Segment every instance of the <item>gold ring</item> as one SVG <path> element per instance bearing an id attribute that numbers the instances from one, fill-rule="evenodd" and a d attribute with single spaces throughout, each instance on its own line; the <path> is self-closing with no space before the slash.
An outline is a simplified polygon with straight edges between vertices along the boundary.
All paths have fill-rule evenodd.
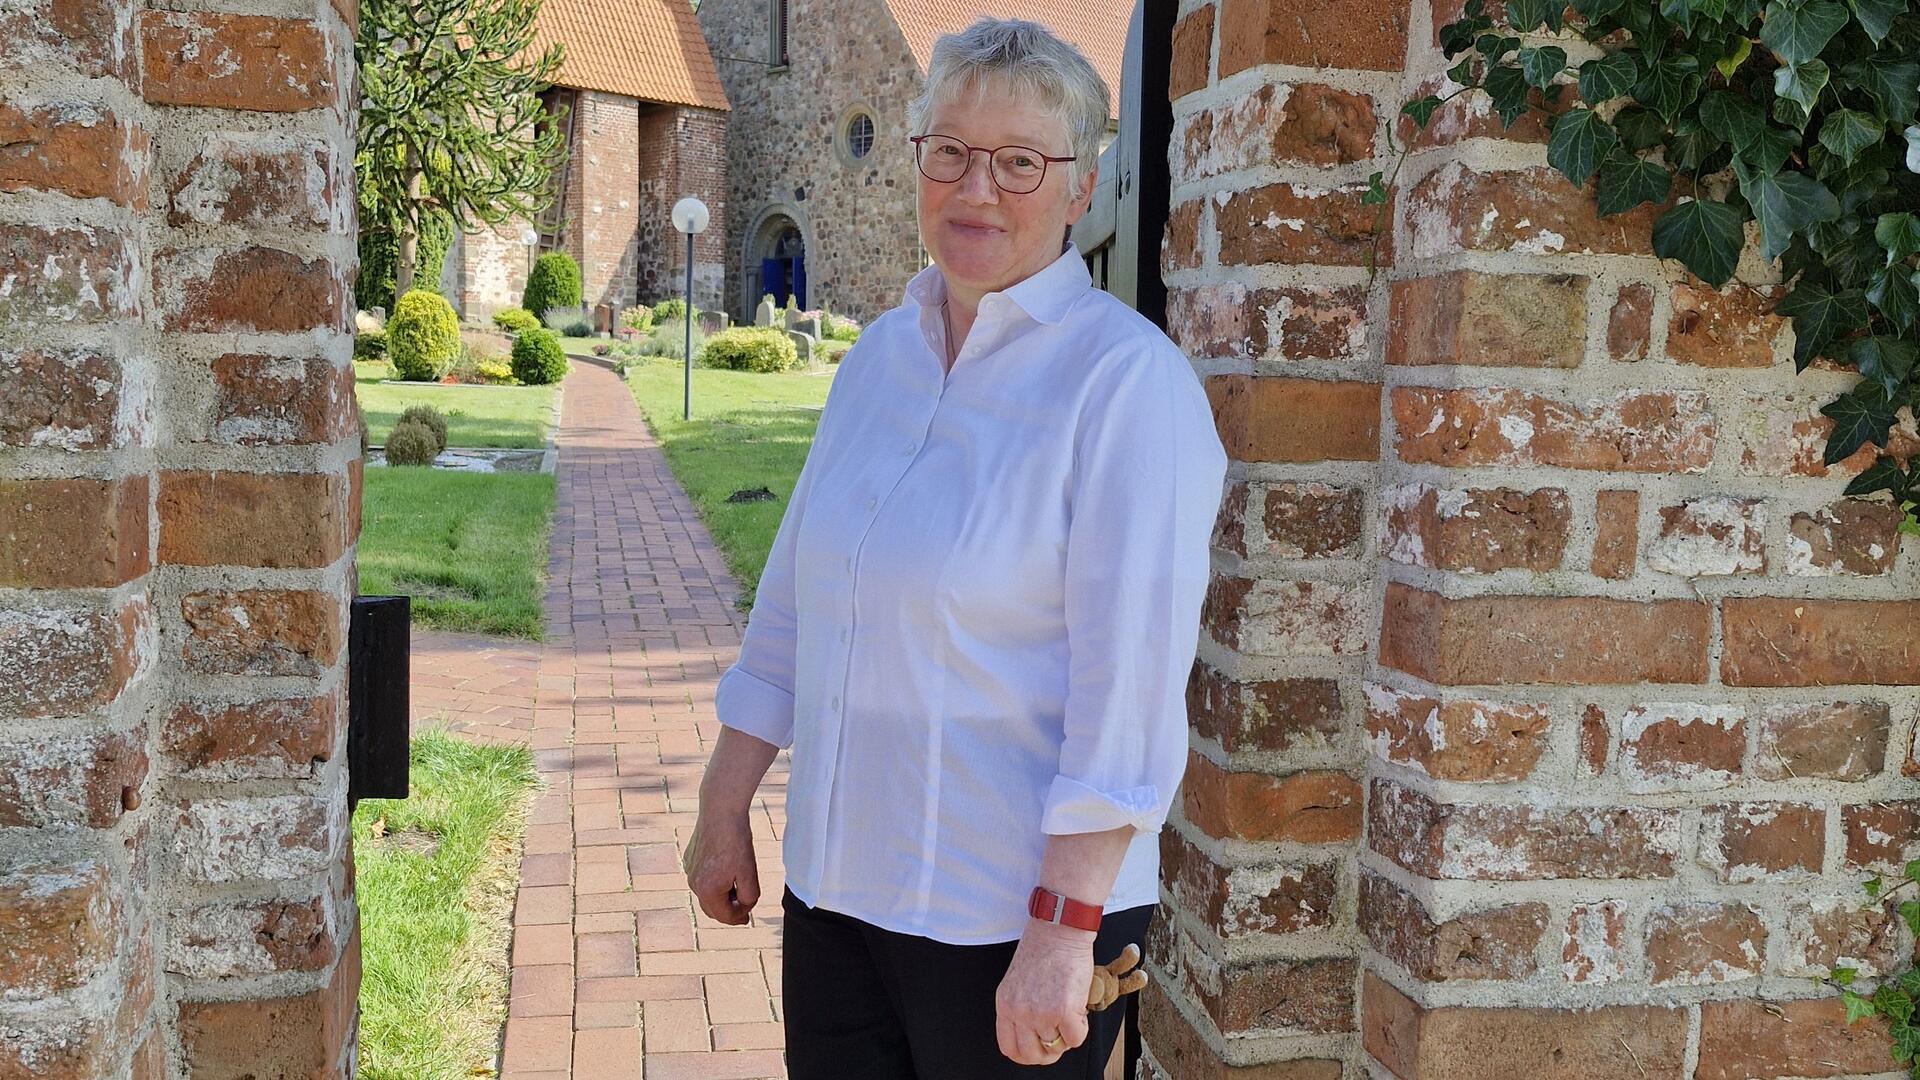
<path id="1" fill-rule="evenodd" d="M 1060 1045 L 1063 1040 L 1062 1035 L 1056 1034 L 1052 1039 L 1040 1041 L 1041 1048 L 1050 1050 Z"/>

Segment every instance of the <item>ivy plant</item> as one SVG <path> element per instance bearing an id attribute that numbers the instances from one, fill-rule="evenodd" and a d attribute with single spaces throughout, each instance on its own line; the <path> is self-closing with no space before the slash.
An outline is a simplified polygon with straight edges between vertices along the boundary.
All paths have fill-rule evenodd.
<path id="1" fill-rule="evenodd" d="M 1820 410 L 1835 421 L 1823 457 L 1832 465 L 1871 443 L 1884 451 L 1845 490 L 1852 497 L 1888 492 L 1907 513 L 1901 530 L 1919 534 L 1920 455 L 1910 469 L 1884 452 L 1901 407 L 1920 413 L 1920 45 L 1920 0 L 1575 0 L 1507 0 L 1497 16 L 1480 0 L 1467 0 L 1463 17 L 1439 31 L 1454 90 L 1405 103 L 1402 111 L 1422 127 L 1449 99 L 1483 92 L 1506 127 L 1536 111 L 1548 127 L 1547 161 L 1573 185 L 1590 188 L 1602 217 L 1654 203 L 1653 250 L 1717 289 L 1731 278 L 1744 244 L 1746 221 L 1757 221 L 1761 256 L 1779 263 L 1790 286 L 1775 308 L 1793 323 L 1797 370 L 1822 360 L 1859 372 L 1861 381 Z M 1392 179 L 1373 174 L 1367 198 L 1383 205 Z M 1566 45 L 1586 58 L 1575 64 Z"/>
<path id="2" fill-rule="evenodd" d="M 1914 1080 L 1920 1080 L 1920 1024 L 1916 1024 L 1915 1007 L 1920 998 L 1920 968 L 1909 967 L 1881 979 L 1877 987 L 1865 993 L 1855 989 L 1857 970 L 1841 967 L 1819 981 L 1840 990 L 1849 1024 L 1875 1015 L 1887 1019 L 1896 1059 L 1907 1065 Z M 1899 879 L 1890 885 L 1878 875 L 1864 883 L 1870 901 L 1881 905 L 1904 921 L 1910 930 L 1920 938 L 1920 901 L 1907 891 L 1920 886 L 1920 860 L 1907 862 Z"/>

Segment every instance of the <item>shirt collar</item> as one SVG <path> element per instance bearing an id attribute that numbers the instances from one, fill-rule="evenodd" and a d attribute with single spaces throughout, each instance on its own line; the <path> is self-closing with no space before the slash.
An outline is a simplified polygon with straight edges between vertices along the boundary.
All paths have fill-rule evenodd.
<path id="1" fill-rule="evenodd" d="M 1055 261 L 1040 271 L 997 294 L 1006 296 L 1037 322 L 1052 325 L 1061 322 L 1081 295 L 1091 287 L 1091 277 L 1077 248 L 1069 246 Z M 924 308 L 937 308 L 947 297 L 946 283 L 938 267 L 930 264 L 911 279 L 905 290 L 906 298 Z"/>

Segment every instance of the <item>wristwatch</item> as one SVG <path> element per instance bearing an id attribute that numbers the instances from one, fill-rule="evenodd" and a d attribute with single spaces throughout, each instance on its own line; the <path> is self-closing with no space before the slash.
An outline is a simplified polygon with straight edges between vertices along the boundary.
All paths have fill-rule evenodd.
<path id="1" fill-rule="evenodd" d="M 1089 904 L 1059 895 L 1041 886 L 1036 886 L 1030 895 L 1028 911 L 1033 918 L 1096 933 L 1101 927 L 1103 906 Z"/>

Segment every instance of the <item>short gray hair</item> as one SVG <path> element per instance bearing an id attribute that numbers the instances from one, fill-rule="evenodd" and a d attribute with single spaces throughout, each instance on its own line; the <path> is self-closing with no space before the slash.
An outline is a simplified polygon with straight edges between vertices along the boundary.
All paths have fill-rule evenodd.
<path id="1" fill-rule="evenodd" d="M 986 77 L 999 76 L 1009 80 L 1017 93 L 1032 96 L 1064 121 L 1075 159 L 1069 167 L 1069 184 L 1075 186 L 1097 160 L 1108 122 L 1110 98 L 1107 85 L 1081 53 L 1036 22 L 1021 20 L 984 18 L 957 34 L 941 35 L 933 45 L 923 92 L 908 108 L 912 135 L 924 134 L 935 102 L 944 94 L 979 88 Z"/>

